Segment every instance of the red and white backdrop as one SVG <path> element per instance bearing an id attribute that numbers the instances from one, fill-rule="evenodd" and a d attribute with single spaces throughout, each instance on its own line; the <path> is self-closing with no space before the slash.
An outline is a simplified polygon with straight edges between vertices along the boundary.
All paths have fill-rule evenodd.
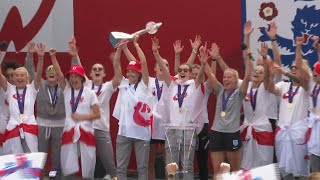
<path id="1" fill-rule="evenodd" d="M 58 52 L 58 59 L 65 73 L 70 65 L 70 58 L 67 52 L 67 43 L 69 38 L 75 34 L 79 48 L 79 55 L 87 73 L 89 72 L 92 65 L 97 62 L 104 64 L 106 67 L 107 75 L 106 80 L 111 79 L 113 74 L 111 63 L 107 56 L 114 50 L 108 40 L 111 31 L 118 31 L 131 33 L 144 28 L 148 21 L 162 22 L 163 26 L 159 30 L 156 35 L 160 40 L 161 47 L 160 52 L 163 57 L 169 60 L 171 67 L 171 72 L 173 72 L 173 65 L 174 55 L 172 43 L 176 40 L 180 39 L 185 47 L 182 53 L 182 62 L 187 59 L 191 51 L 189 39 L 193 39 L 195 35 L 200 34 L 202 39 L 210 44 L 216 42 L 220 47 L 221 54 L 230 66 L 237 69 L 243 74 L 241 51 L 240 47 L 242 23 L 241 14 L 241 1 L 234 1 L 231 5 L 229 1 L 214 1 L 210 0 L 196 1 L 175 0 L 153 1 L 144 0 L 138 1 L 131 1 L 127 0 L 119 1 L 104 0 L 88 1 L 58 0 L 0 0 L 0 41 L 5 40 L 9 43 L 4 59 L 14 59 L 22 63 L 26 55 L 26 45 L 29 41 L 42 42 L 46 44 L 46 48 L 56 48 Z M 150 74 L 153 75 L 154 60 L 151 49 L 151 35 L 143 35 L 139 40 L 140 45 L 145 52 L 148 62 Z M 212 96 L 209 100 L 209 114 L 211 123 L 212 123 L 214 112 L 215 98 Z M 117 122 L 113 117 L 111 120 L 111 132 L 114 144 L 117 131 Z M 50 57 L 46 53 L 45 60 L 45 66 L 50 64 Z M 111 99 L 111 110 L 113 110 L 116 94 Z M 122 66 L 126 67 L 127 61 L 123 55 Z M 134 158 L 130 164 L 130 168 L 134 168 Z M 218 69 L 218 77 L 221 79 L 222 72 Z M 133 46 L 129 44 L 129 48 L 133 50 Z"/>

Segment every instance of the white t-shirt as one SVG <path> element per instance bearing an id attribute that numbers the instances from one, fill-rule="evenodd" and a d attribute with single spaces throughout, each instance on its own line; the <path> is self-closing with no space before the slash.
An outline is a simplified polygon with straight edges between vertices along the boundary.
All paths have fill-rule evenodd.
<path id="1" fill-rule="evenodd" d="M 0 108 L 1 106 L 0 111 L 0 133 L 3 133 L 5 131 L 9 118 L 9 105 L 6 99 L 6 96 L 4 91 L 1 87 L 0 92 Z"/>
<path id="2" fill-rule="evenodd" d="M 76 130 L 80 127 L 87 131 L 93 132 L 92 123 L 92 121 L 85 121 L 87 120 L 81 121 L 76 121 L 71 118 L 72 113 L 71 98 L 71 93 L 72 89 L 69 83 L 67 81 L 65 88 L 63 92 L 65 101 L 66 117 L 64 131 L 68 131 L 72 128 L 74 127 L 78 128 Z M 83 91 L 76 110 L 76 113 L 83 115 L 87 115 L 92 113 L 92 111 L 91 107 L 94 105 L 99 104 L 98 99 L 95 93 L 88 88 L 84 86 Z M 80 90 L 74 90 L 74 100 L 76 103 L 76 100 Z"/>
<path id="3" fill-rule="evenodd" d="M 101 116 L 99 120 L 95 120 L 93 123 L 93 128 L 96 129 L 104 131 L 110 131 L 110 99 L 112 95 L 116 90 L 117 89 L 114 89 L 112 85 L 112 81 L 109 81 L 102 84 L 102 87 L 99 94 L 98 92 L 100 86 L 94 86 L 93 90 L 92 87 L 92 82 L 91 80 L 87 80 L 86 82 L 86 86 L 90 89 L 97 95 L 100 107 L 100 112 Z"/>
<path id="4" fill-rule="evenodd" d="M 314 89 L 316 84 L 314 81 L 310 80 L 309 85 L 309 109 L 312 113 L 316 113 L 313 115 L 318 115 L 319 117 L 320 113 L 320 93 L 319 93 L 317 98 L 316 99 L 316 111 L 312 112 L 311 110 L 314 108 L 313 103 L 313 93 L 315 93 L 315 97 L 318 90 L 320 91 L 320 84 L 317 84 L 316 89 Z"/>
<path id="5" fill-rule="evenodd" d="M 149 89 L 142 80 L 138 84 L 135 91 L 134 84 L 130 85 L 128 79 L 123 78 L 119 86 L 119 92 L 113 113 L 113 115 L 119 122 L 119 126 L 118 135 L 124 136 L 126 137 L 149 141 L 151 137 L 151 126 L 150 126 L 152 118 L 152 104 L 151 100 L 152 96 Z M 141 124 L 141 122 L 145 122 L 145 125 Z"/>
<path id="6" fill-rule="evenodd" d="M 34 86 L 34 82 L 31 82 L 33 83 L 27 85 L 26 88 L 25 100 L 24 105 L 24 113 L 23 111 L 24 116 L 21 120 L 20 115 L 19 106 L 18 104 L 16 90 L 16 86 L 12 85 L 9 83 L 7 83 L 7 87 L 6 96 L 7 99 L 9 104 L 9 108 L 10 116 L 7 128 L 9 131 L 15 128 L 16 126 L 21 124 L 21 123 L 37 125 L 34 114 L 34 105 L 35 103 L 38 90 L 36 90 Z M 22 98 L 24 89 L 19 89 L 18 92 L 21 98 Z"/>
<path id="7" fill-rule="evenodd" d="M 206 109 L 204 99 L 203 85 L 201 85 L 197 88 L 196 88 L 194 80 L 190 80 L 183 82 L 179 79 L 171 82 L 170 87 L 163 89 L 169 92 L 165 92 L 167 95 L 167 103 L 166 103 L 169 108 L 170 119 L 168 123 L 174 126 L 180 126 L 194 124 L 198 125 L 197 130 L 198 134 L 200 132 L 203 126 L 204 120 L 204 115 L 203 110 Z M 180 108 L 179 106 L 178 95 L 178 86 L 181 85 L 181 96 L 187 84 L 189 85 L 184 96 L 183 102 Z"/>
<path id="8" fill-rule="evenodd" d="M 308 112 L 308 100 L 309 100 L 308 96 L 308 92 L 306 91 L 301 87 L 299 89 L 293 99 L 292 106 L 292 108 L 288 108 L 289 101 L 288 100 L 288 93 L 290 85 L 290 82 L 280 82 L 275 85 L 280 89 L 280 96 L 279 117 L 279 126 L 287 125 L 291 125 L 297 121 L 307 118 Z M 295 89 L 299 87 L 298 86 L 293 86 L 292 90 L 292 94 L 297 90 Z"/>
<path id="9" fill-rule="evenodd" d="M 203 110 L 204 123 L 209 123 L 208 114 L 208 101 L 210 94 L 212 91 L 208 86 L 207 82 L 205 82 L 204 85 L 204 106 L 205 106 Z"/>

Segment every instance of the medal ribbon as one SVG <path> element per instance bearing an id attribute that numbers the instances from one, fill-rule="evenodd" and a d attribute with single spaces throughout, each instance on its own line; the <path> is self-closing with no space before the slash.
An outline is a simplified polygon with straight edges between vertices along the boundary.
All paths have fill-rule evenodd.
<path id="1" fill-rule="evenodd" d="M 181 85 L 178 85 L 178 93 L 177 94 L 179 106 L 180 109 L 182 106 L 183 102 L 187 89 L 189 86 L 190 85 L 186 85 L 185 84 L 184 89 L 182 93 L 181 95 Z"/>
<path id="2" fill-rule="evenodd" d="M 51 88 L 48 86 L 50 98 L 51 100 L 51 104 L 53 108 L 57 102 L 55 101 L 57 101 L 57 97 L 58 85 L 56 85 L 54 89 L 54 93 L 52 93 Z"/>
<path id="3" fill-rule="evenodd" d="M 160 100 L 162 93 L 163 84 L 160 88 L 159 83 L 159 82 L 157 78 L 155 80 L 156 90 L 157 88 L 157 92 L 158 102 Z"/>
<path id="4" fill-rule="evenodd" d="M 292 103 L 293 101 L 294 96 L 295 96 L 298 91 L 300 87 L 299 85 L 297 88 L 296 88 L 294 93 L 291 92 L 293 92 L 293 88 L 292 83 L 291 81 L 288 93 L 288 99 L 289 103 Z"/>
<path id="5" fill-rule="evenodd" d="M 317 100 L 320 90 L 320 85 L 317 89 L 317 84 L 315 84 L 312 94 L 312 98 L 313 106 L 315 109 L 317 105 Z"/>
<path id="6" fill-rule="evenodd" d="M 83 86 L 81 86 L 81 90 L 80 88 L 79 92 L 75 102 L 74 91 L 74 90 L 72 87 L 71 94 L 71 99 L 72 113 L 75 113 L 79 103 L 83 90 Z"/>
<path id="7" fill-rule="evenodd" d="M 20 95 L 17 88 L 16 87 L 17 100 L 19 108 L 20 114 L 23 114 L 24 112 L 24 106 L 25 98 L 27 87 L 25 87 L 23 91 L 23 94 L 21 98 Z"/>
<path id="8" fill-rule="evenodd" d="M 253 89 L 251 86 L 250 93 L 250 100 L 253 111 L 254 112 L 255 112 L 256 106 L 257 96 L 258 90 L 258 88 L 254 94 L 253 93 Z"/>
<path id="9" fill-rule="evenodd" d="M 233 91 L 229 92 L 226 98 L 225 96 L 225 92 L 223 92 L 222 101 L 222 111 L 225 111 L 227 107 L 227 103 L 228 103 L 230 98 L 235 91 L 234 89 Z"/>
<path id="10" fill-rule="evenodd" d="M 97 96 L 99 96 L 102 88 L 102 83 L 99 87 L 97 92 L 96 93 Z M 92 91 L 94 88 L 94 83 L 92 81 Z"/>

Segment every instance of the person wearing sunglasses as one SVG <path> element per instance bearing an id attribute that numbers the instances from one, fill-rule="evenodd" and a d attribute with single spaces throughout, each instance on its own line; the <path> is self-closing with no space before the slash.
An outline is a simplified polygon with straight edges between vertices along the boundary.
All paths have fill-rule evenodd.
<path id="1" fill-rule="evenodd" d="M 46 68 L 45 73 L 46 79 L 41 79 L 39 91 L 37 95 L 36 105 L 37 109 L 37 116 L 36 120 L 38 125 L 39 130 L 38 137 L 38 147 L 39 152 L 43 152 L 48 153 L 49 145 L 51 149 L 51 168 L 49 173 L 49 177 L 55 177 L 60 178 L 61 174 L 62 176 L 61 169 L 60 157 L 61 147 L 61 138 L 65 121 L 65 110 L 63 93 L 58 84 L 58 79 L 54 67 L 51 65 Z M 36 46 L 34 42 L 29 42 L 27 46 L 27 54 L 25 62 L 25 66 L 27 70 L 30 75 L 30 80 L 34 80 L 33 79 L 36 73 L 34 69 L 33 55 L 36 51 Z"/>
<path id="2" fill-rule="evenodd" d="M 320 172 L 320 135 L 319 131 L 320 127 L 320 117 L 319 119 L 320 111 L 320 106 L 319 104 L 320 100 L 318 94 L 319 96 L 320 88 L 320 62 L 319 64 L 320 56 L 319 36 L 315 36 L 311 38 L 314 42 L 313 46 L 314 50 L 318 53 L 319 59 L 314 65 L 313 68 L 313 82 L 312 80 L 309 86 L 309 109 L 310 113 L 309 118 L 309 131 L 311 131 L 310 136 L 310 138 L 308 142 L 308 149 L 310 156 L 310 166 L 311 172 Z"/>
<path id="3" fill-rule="evenodd" d="M 62 72 L 56 57 L 56 50 L 52 48 L 49 51 L 54 69 L 57 75 L 60 87 L 63 92 L 65 103 L 66 118 L 62 136 L 61 157 L 61 166 L 63 174 L 69 178 L 73 178 L 74 174 L 80 171 L 80 166 L 78 162 L 78 155 L 80 155 L 82 177 L 92 179 L 94 178 L 94 169 L 96 161 L 96 141 L 94 135 L 93 124 L 92 122 L 100 118 L 100 109 L 98 99 L 95 93 L 89 88 L 84 85 L 85 81 L 86 81 L 83 67 L 79 65 L 72 65 L 66 75 L 66 80 Z"/>
<path id="4" fill-rule="evenodd" d="M 34 106 L 39 88 L 40 84 L 42 71 L 43 67 L 43 59 L 45 52 L 45 47 L 41 42 L 38 46 L 37 52 L 38 56 L 37 73 L 34 80 L 29 85 L 29 75 L 25 67 L 20 67 L 14 70 L 13 75 L 13 84 L 9 83 L 8 81 L 2 73 L 2 70 L 0 70 L 0 84 L 1 88 L 5 91 L 6 95 L 6 99 L 9 105 L 9 119 L 8 124 L 6 130 L 6 140 L 4 144 L 4 148 L 8 150 L 8 154 L 38 152 L 38 128 L 34 113 Z"/>
<path id="5" fill-rule="evenodd" d="M 153 52 L 156 60 L 160 67 L 163 71 L 164 83 L 162 94 L 162 98 L 159 103 L 164 107 L 165 113 L 160 113 L 167 116 L 162 117 L 165 123 L 175 126 L 180 127 L 197 124 L 198 125 L 196 129 L 198 134 L 202 129 L 203 125 L 203 121 L 204 95 L 201 87 L 202 85 L 204 71 L 208 57 L 206 53 L 206 47 L 200 48 L 201 66 L 198 76 L 195 80 L 191 79 L 191 66 L 188 64 L 181 64 L 178 69 L 178 73 L 176 77 L 171 77 L 169 71 L 165 66 L 159 53 L 159 41 L 153 41 Z M 193 164 L 196 145 L 196 136 L 194 131 L 185 131 L 185 133 L 179 129 L 171 129 L 167 134 L 167 138 L 165 146 L 166 152 L 166 164 L 170 165 L 173 162 L 179 164 L 180 162 L 184 171 L 185 171 L 184 176 L 185 179 L 194 179 L 194 173 Z M 177 140 L 181 138 L 185 139 L 185 143 Z M 184 149 L 188 153 L 184 154 Z"/>
<path id="6" fill-rule="evenodd" d="M 269 67 L 269 84 L 268 91 L 280 97 L 279 116 L 275 138 L 275 150 L 279 165 L 281 174 L 284 179 L 289 179 L 298 178 L 302 179 L 309 174 L 309 161 L 307 157 L 308 153 L 307 148 L 306 134 L 308 127 L 307 117 L 308 113 L 308 103 L 310 74 L 308 62 L 302 58 L 301 50 L 304 39 L 303 37 L 297 37 L 295 41 L 296 45 L 295 59 L 292 63 L 290 72 L 286 72 L 279 66 L 273 63 L 270 63 Z M 277 70 L 291 79 L 291 82 L 280 82 L 276 84 L 274 82 L 274 76 Z"/>
<path id="7" fill-rule="evenodd" d="M 133 44 L 140 60 L 135 61 L 132 59 L 128 64 L 126 70 L 126 78 L 122 77 L 121 83 L 118 87 L 119 91 L 114 110 L 113 115 L 119 122 L 119 128 L 116 143 L 117 175 L 117 179 L 127 179 L 127 169 L 130 158 L 132 146 L 134 145 L 134 147 L 136 158 L 138 174 L 138 179 L 145 180 L 148 178 L 148 161 L 150 146 L 152 117 L 151 93 L 149 89 L 149 75 L 146 58 L 138 43 L 138 35 L 134 35 Z M 124 44 L 117 49 L 117 51 L 114 58 L 120 60 L 120 55 L 124 48 Z"/>
<path id="8" fill-rule="evenodd" d="M 98 98 L 101 116 L 100 115 L 100 119 L 93 122 L 94 135 L 96 140 L 96 154 L 105 169 L 106 173 L 105 177 L 109 176 L 116 180 L 117 175 L 114 160 L 113 148 L 110 133 L 110 100 L 113 94 L 116 90 L 120 83 L 122 76 L 121 72 L 119 58 L 115 59 L 115 55 L 119 56 L 119 51 L 116 51 L 116 53 L 112 52 L 108 58 L 113 62 L 113 66 L 115 74 L 113 79 L 109 81 L 104 82 L 104 78 L 106 75 L 105 68 L 102 64 L 98 63 L 94 64 L 91 69 L 90 74 L 91 80 L 85 76 L 86 79 L 85 86 L 91 89 L 95 93 Z M 72 57 L 72 65 L 81 65 L 81 62 L 78 53 L 76 45 L 76 40 L 73 36 L 69 42 L 69 46 Z"/>
<path id="9" fill-rule="evenodd" d="M 266 104 L 267 104 L 270 98 L 270 94 L 267 89 L 269 80 L 268 73 L 268 68 L 265 69 L 263 66 L 259 65 L 251 72 L 251 80 L 248 87 L 247 91 L 246 96 L 243 102 L 244 117 L 244 121 L 240 128 L 241 135 L 243 146 L 243 151 L 241 163 L 241 168 L 246 169 L 251 169 L 257 167 L 268 165 L 273 163 L 274 149 L 274 134 L 268 116 L 268 112 L 270 109 L 266 108 Z M 263 64 L 267 65 L 271 60 L 267 58 L 269 47 L 263 42 L 259 51 L 258 51 L 263 58 L 264 63 Z M 248 51 L 250 54 L 251 52 L 249 49 Z M 272 104 L 275 106 L 277 104 Z"/>

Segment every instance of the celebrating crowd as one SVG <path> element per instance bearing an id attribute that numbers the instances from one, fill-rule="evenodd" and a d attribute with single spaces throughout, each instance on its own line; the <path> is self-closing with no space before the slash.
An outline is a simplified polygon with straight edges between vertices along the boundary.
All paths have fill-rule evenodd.
<path id="1" fill-rule="evenodd" d="M 312 172 L 320 172 L 320 105 L 318 107 L 320 87 L 320 61 L 311 66 L 303 57 L 301 50 L 304 41 L 304 37 L 296 37 L 295 42 L 296 48 L 295 57 L 292 61 L 289 72 L 284 70 L 276 37 L 277 27 L 274 22 L 266 32 L 271 43 L 261 43 L 261 47 L 250 47 L 250 36 L 253 30 L 251 22 L 247 21 L 244 26 L 244 43 L 247 48 L 242 52 L 245 69 L 244 77 L 240 78 L 237 70 L 228 66 L 221 55 L 217 44 L 212 43 L 210 47 L 197 35 L 194 40 L 190 40 L 191 50 L 188 61 L 180 63 L 180 55 L 184 48 L 180 40 L 173 42 L 174 56 L 174 75 L 170 74 L 169 68 L 171 61 L 160 54 L 160 43 L 156 37 L 151 39 L 151 47 L 154 57 L 146 57 L 138 42 L 139 36 L 135 35 L 132 43 L 138 56 L 134 57 L 125 43 L 121 45 L 109 55 L 113 65 L 114 76 L 111 80 L 104 82 L 106 71 L 112 71 L 98 62 L 93 65 L 87 77 L 79 56 L 75 37 L 69 40 L 69 53 L 71 57 L 71 66 L 68 72 L 62 72 L 54 47 L 48 50 L 43 43 L 36 44 L 31 41 L 27 47 L 27 55 L 24 67 L 14 61 L 5 61 L 0 71 L 0 155 L 36 152 L 51 152 L 51 167 L 49 176 L 69 179 L 74 178 L 76 173 L 81 172 L 81 177 L 93 180 L 97 156 L 100 160 L 109 177 L 121 180 L 127 179 L 127 170 L 131 154 L 131 148 L 135 151 L 138 179 L 155 179 L 155 159 L 157 151 L 163 152 L 165 158 L 167 173 L 166 178 L 194 180 L 194 158 L 198 161 L 200 180 L 208 179 L 208 155 L 210 154 L 214 179 L 219 179 L 219 174 L 224 171 L 220 165 L 227 161 L 230 165 L 230 171 L 246 170 L 278 162 L 282 179 L 304 179 Z M 112 144 L 110 133 L 110 118 L 111 114 L 118 122 L 119 126 L 116 144 Z M 52 64 L 45 69 L 45 78 L 42 79 L 44 55 L 47 51 L 50 55 Z M 320 57 L 319 37 L 313 36 L 313 51 Z M 215 110 L 206 108 L 211 94 L 217 97 Z M 118 89 L 118 94 L 114 109 L 110 109 L 110 98 Z M 216 78 L 217 63 L 223 72 L 223 78 L 221 82 Z M 128 61 L 124 75 L 121 67 L 122 53 Z M 260 57 L 252 58 L 252 49 L 257 49 Z M 35 70 L 33 58 L 36 53 L 39 58 Z M 214 111 L 214 119 L 209 119 L 207 111 Z M 155 70 L 155 77 L 149 77 L 149 69 Z M 147 67 L 149 61 L 155 61 L 155 67 Z M 214 123 L 209 130 L 209 121 Z M 114 159 L 113 145 L 116 150 Z M 195 65 L 197 57 L 200 63 Z M 290 80 L 282 80 L 283 76 Z"/>

